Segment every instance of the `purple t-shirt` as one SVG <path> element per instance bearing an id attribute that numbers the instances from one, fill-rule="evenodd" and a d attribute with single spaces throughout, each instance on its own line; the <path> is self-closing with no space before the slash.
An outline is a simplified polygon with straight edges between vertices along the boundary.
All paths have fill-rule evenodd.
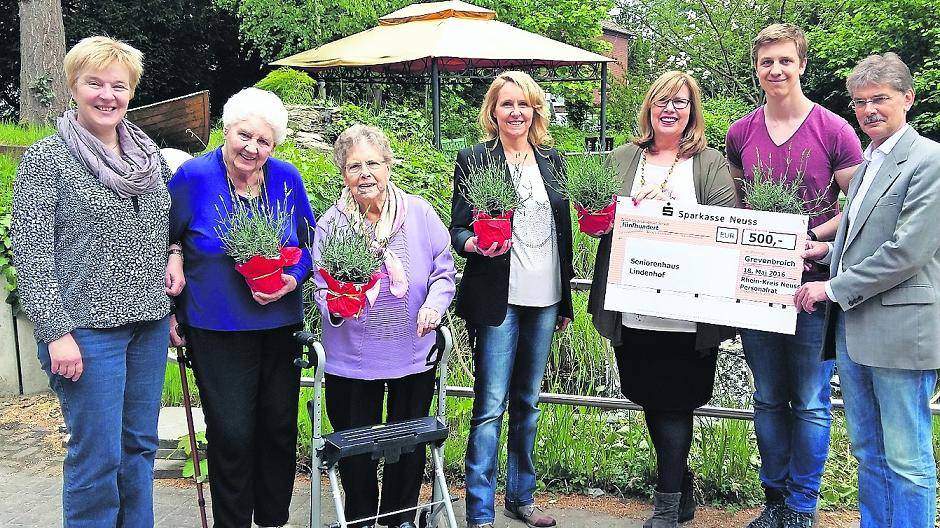
<path id="1" fill-rule="evenodd" d="M 859 164 L 863 161 L 860 139 L 846 120 L 815 103 L 809 114 L 792 136 L 780 145 L 775 144 L 769 134 L 765 121 L 763 105 L 732 124 L 726 136 L 726 154 L 730 165 L 742 170 L 744 181 L 753 181 L 755 166 L 766 176 L 770 175 L 775 180 L 795 181 L 798 172 L 802 172 L 801 193 L 810 210 L 805 211 L 810 215 L 809 227 L 815 227 L 829 220 L 838 213 L 839 186 L 832 176 L 836 171 Z M 828 270 L 820 266 L 804 274 L 803 281 L 828 279 Z"/>

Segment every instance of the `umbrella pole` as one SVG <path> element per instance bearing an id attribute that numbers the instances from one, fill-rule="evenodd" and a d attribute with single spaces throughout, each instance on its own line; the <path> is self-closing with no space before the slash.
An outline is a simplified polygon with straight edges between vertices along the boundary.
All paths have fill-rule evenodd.
<path id="1" fill-rule="evenodd" d="M 438 59 L 435 57 L 431 57 L 431 76 L 432 98 L 433 127 L 434 145 L 438 150 L 442 150 L 441 133 L 440 97 L 440 74 L 438 64 Z"/>
<path id="2" fill-rule="evenodd" d="M 601 63 L 601 67 L 600 112 L 600 121 L 599 142 L 598 151 L 606 151 L 606 130 L 607 124 L 606 120 L 608 89 L 608 67 L 606 62 Z"/>
<path id="3" fill-rule="evenodd" d="M 206 503 L 203 490 L 203 480 L 201 472 L 197 441 L 196 440 L 187 375 L 186 374 L 186 359 L 183 346 L 176 347 L 177 357 L 177 363 L 179 367 L 184 408 L 187 424 L 194 469 L 194 479 L 197 489 L 197 500 L 200 511 L 201 528 L 208 528 L 206 508 Z"/>

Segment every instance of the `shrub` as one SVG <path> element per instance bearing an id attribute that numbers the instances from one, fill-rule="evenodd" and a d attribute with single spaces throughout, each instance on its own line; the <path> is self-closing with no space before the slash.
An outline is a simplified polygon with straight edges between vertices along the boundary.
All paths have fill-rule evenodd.
<path id="1" fill-rule="evenodd" d="M 432 135 L 430 122 L 423 112 L 399 104 L 390 103 L 376 113 L 365 107 L 353 104 L 343 104 L 334 115 L 332 121 L 325 131 L 325 138 L 332 143 L 345 129 L 355 124 L 360 124 L 376 126 L 385 130 L 388 135 L 394 134 L 399 139 L 421 139 L 429 141 Z"/>
<path id="2" fill-rule="evenodd" d="M 733 122 L 750 112 L 753 108 L 747 103 L 738 99 L 726 97 L 713 97 L 703 100 L 703 110 L 705 125 L 705 133 L 708 146 L 724 151 L 725 147 L 725 140 L 728 129 Z"/>
<path id="3" fill-rule="evenodd" d="M 273 71 L 256 83 L 255 87 L 272 92 L 279 96 L 285 104 L 308 105 L 314 104 L 315 100 L 316 81 L 304 72 L 285 67 Z"/>
<path id="4" fill-rule="evenodd" d="M 548 130 L 555 142 L 554 145 L 557 150 L 562 153 L 569 152 L 584 152 L 585 148 L 584 143 L 585 133 L 576 128 L 556 125 L 551 125 Z"/>

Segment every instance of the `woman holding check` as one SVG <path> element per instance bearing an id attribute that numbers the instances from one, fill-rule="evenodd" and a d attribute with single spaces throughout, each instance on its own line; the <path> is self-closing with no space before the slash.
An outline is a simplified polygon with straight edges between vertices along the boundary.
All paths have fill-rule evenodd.
<path id="1" fill-rule="evenodd" d="M 693 477 L 686 464 L 692 440 L 693 410 L 711 399 L 719 342 L 734 337 L 733 329 L 698 323 L 604 310 L 612 233 L 602 234 L 597 254 L 588 310 L 599 333 L 610 340 L 615 352 L 624 396 L 642 406 L 657 458 L 657 485 L 654 495 L 654 514 L 643 526 L 647 528 L 671 528 L 694 517 Z M 685 73 L 673 71 L 662 75 L 652 84 L 644 99 L 639 115 L 640 135 L 633 143 L 615 149 L 612 154 L 614 164 L 623 179 L 622 196 L 632 196 L 634 205 L 643 200 L 682 200 L 723 207 L 734 207 L 738 201 L 726 162 L 719 152 L 706 146 L 700 91 L 697 81 Z"/>

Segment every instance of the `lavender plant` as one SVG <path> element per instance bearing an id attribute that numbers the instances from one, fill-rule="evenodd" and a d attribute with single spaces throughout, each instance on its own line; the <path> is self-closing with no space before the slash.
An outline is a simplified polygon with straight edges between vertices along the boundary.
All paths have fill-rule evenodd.
<path id="1" fill-rule="evenodd" d="M 599 156 L 590 155 L 576 157 L 566 164 L 566 170 L 555 175 L 556 180 L 560 187 L 559 192 L 572 202 L 577 204 L 590 213 L 596 213 L 610 205 L 613 196 L 621 190 L 624 181 L 609 161 Z"/>
<path id="2" fill-rule="evenodd" d="M 320 243 L 320 256 L 316 264 L 327 271 L 334 279 L 357 284 L 367 283 L 373 274 L 382 265 L 382 258 L 372 245 L 372 237 L 368 231 L 362 231 L 355 229 L 348 225 L 340 226 L 331 223 L 326 229 L 326 234 Z"/>
<path id="3" fill-rule="evenodd" d="M 474 209 L 486 212 L 494 216 L 518 207 L 520 199 L 514 186 L 505 176 L 506 166 L 493 158 L 475 163 L 471 163 L 469 173 L 464 176 L 461 192 Z"/>
<path id="4" fill-rule="evenodd" d="M 784 169 L 779 176 L 775 176 L 773 168 L 772 157 L 768 159 L 767 166 L 759 162 L 753 167 L 752 180 L 741 178 L 742 199 L 745 205 L 755 210 L 813 216 L 823 213 L 829 206 L 825 202 L 824 191 L 818 193 L 814 196 L 808 197 L 802 188 L 805 175 L 805 163 L 811 151 L 805 150 L 801 155 L 800 161 L 792 181 L 786 181 L 792 165 L 792 160 L 788 152 L 784 162 Z"/>
<path id="5" fill-rule="evenodd" d="M 293 210 L 286 206 L 291 191 L 285 188 L 285 197 L 282 203 L 271 204 L 262 186 L 258 190 L 258 198 L 244 200 L 232 193 L 232 207 L 229 211 L 223 203 L 222 208 L 216 207 L 220 217 L 219 223 L 214 229 L 221 240 L 226 253 L 238 263 L 243 264 L 255 256 L 270 258 L 278 258 L 286 236 Z M 255 192 L 249 187 L 249 196 Z"/>

